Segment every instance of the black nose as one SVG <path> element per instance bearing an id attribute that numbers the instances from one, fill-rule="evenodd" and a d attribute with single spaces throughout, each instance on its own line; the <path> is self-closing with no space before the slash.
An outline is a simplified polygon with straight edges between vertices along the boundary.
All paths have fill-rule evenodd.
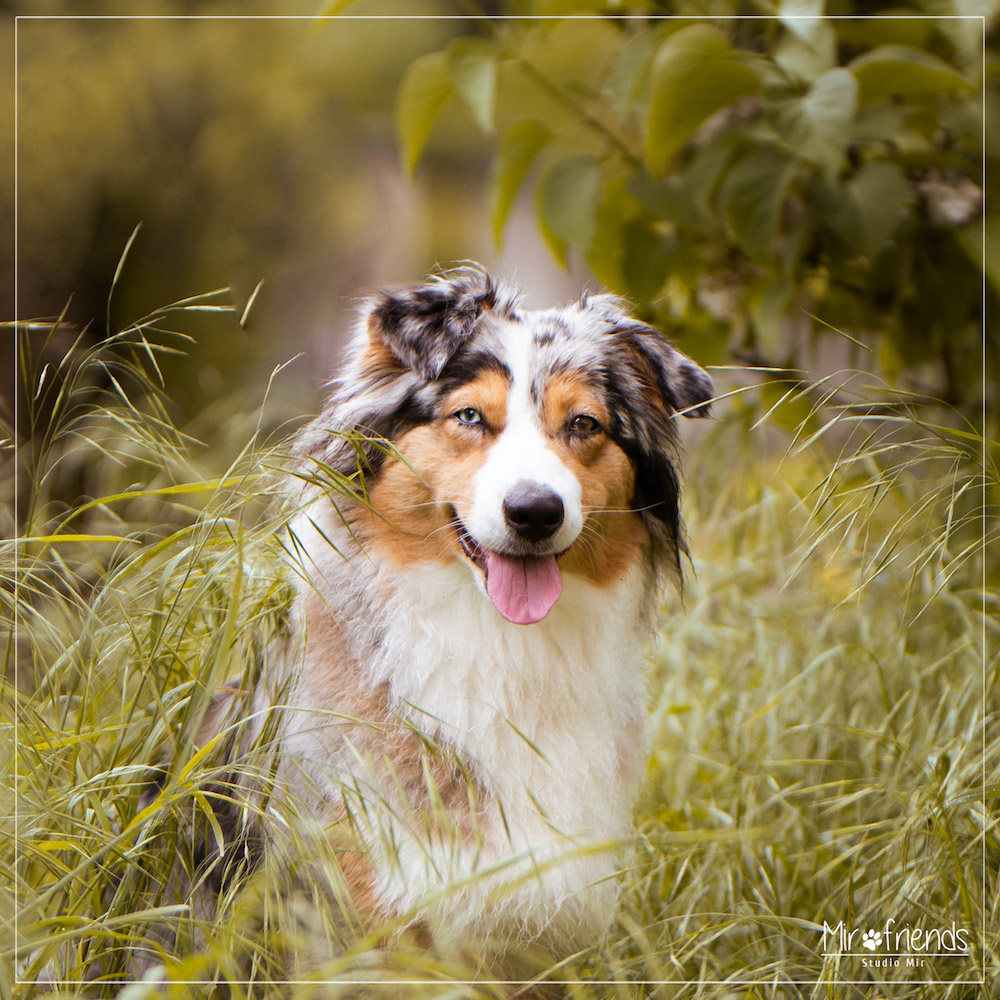
<path id="1" fill-rule="evenodd" d="M 503 510 L 506 521 L 519 536 L 529 541 L 536 542 L 550 537 L 559 529 L 564 519 L 564 508 L 562 500 L 554 491 L 535 482 L 522 480 L 516 483 L 503 501 Z"/>

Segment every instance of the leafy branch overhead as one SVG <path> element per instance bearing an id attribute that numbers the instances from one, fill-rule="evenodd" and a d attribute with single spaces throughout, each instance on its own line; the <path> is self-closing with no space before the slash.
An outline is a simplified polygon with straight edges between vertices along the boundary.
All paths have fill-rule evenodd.
<path id="1" fill-rule="evenodd" d="M 491 148 L 490 211 L 498 244 L 520 190 L 531 187 L 539 229 L 561 263 L 578 252 L 601 281 L 635 301 L 643 311 L 707 363 L 738 356 L 788 365 L 816 315 L 815 333 L 841 328 L 873 350 L 890 377 L 919 370 L 923 388 L 956 403 L 975 404 L 981 361 L 983 272 L 991 300 L 1000 288 L 1000 263 L 983 238 L 997 233 L 996 215 L 983 217 L 983 99 L 996 102 L 995 55 L 982 49 L 983 21 L 898 17 L 821 18 L 822 4 L 786 2 L 770 18 L 746 19 L 573 18 L 533 21 L 529 18 L 476 22 L 485 35 L 460 37 L 411 64 L 398 90 L 397 125 L 404 163 L 411 170 L 444 146 L 433 134 L 443 114 L 461 114 Z M 995 141 L 986 147 L 987 176 L 998 149 Z"/>

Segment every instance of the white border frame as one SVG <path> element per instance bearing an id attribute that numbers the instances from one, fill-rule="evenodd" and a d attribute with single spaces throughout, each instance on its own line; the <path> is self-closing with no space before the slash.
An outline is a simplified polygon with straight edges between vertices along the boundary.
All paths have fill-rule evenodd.
<path id="1" fill-rule="evenodd" d="M 604 14 L 547 15 L 503 15 L 353 14 L 313 15 L 190 14 L 162 15 L 61 14 L 45 15 L 26 14 L 14 16 L 14 356 L 16 365 L 22 322 L 19 315 L 18 280 L 18 28 L 20 21 L 111 20 L 118 21 L 141 20 L 303 20 L 312 22 L 330 20 L 450 20 L 461 21 L 526 20 L 605 19 Z M 982 422 L 986 427 L 986 322 L 987 281 L 985 271 L 987 247 L 986 222 L 986 15 L 869 14 L 865 15 L 759 15 L 616 15 L 621 19 L 706 21 L 741 20 L 848 20 L 871 19 L 949 21 L 979 21 L 982 26 L 982 174 L 983 180 L 982 250 L 984 262 L 981 315 L 982 339 Z M 707 980 L 630 980 L 627 985 L 648 986 L 697 984 L 739 987 L 778 985 L 837 986 L 853 985 L 878 987 L 879 979 L 849 980 L 777 980 L 773 978 Z M 281 980 L 272 982 L 291 985 L 443 985 L 531 985 L 535 980 L 370 980 L 352 978 L 348 980 Z M 986 766 L 985 760 L 987 708 L 986 685 L 987 643 L 987 578 L 984 558 L 981 601 L 983 681 L 981 735 L 983 748 L 982 787 L 985 802 Z M 882 980 L 882 986 L 986 985 L 985 968 L 983 978 L 972 980 Z M 979 944 L 982 949 L 986 941 L 987 860 L 985 831 L 982 837 L 982 878 L 983 922 Z M 18 539 L 14 543 L 14 628 L 16 637 L 20 604 Z M 14 834 L 16 843 L 19 819 L 18 804 L 18 755 L 14 754 Z M 13 890 L 15 943 L 17 939 L 19 910 L 18 881 L 15 872 Z M 14 512 L 15 532 L 19 523 L 17 503 L 18 465 L 14 464 Z M 165 985 L 208 985 L 211 980 L 164 980 Z M 18 421 L 19 379 L 15 376 L 13 408 L 15 429 Z M 982 526 L 984 545 L 988 523 L 984 480 Z M 58 980 L 47 984 L 53 986 L 85 985 L 87 980 Z M 15 749 L 19 743 L 19 716 L 15 709 L 13 729 Z M 623 985 L 619 980 L 586 980 L 588 985 Z M 271 981 L 230 981 L 233 985 L 264 986 Z M 18 657 L 14 659 L 15 703 L 18 686 Z M 14 986 L 34 984 L 35 980 L 22 980 L 14 973 Z M 579 980 L 546 980 L 550 984 L 573 985 Z M 109 985 L 126 985 L 133 980 L 103 981 Z M 984 441 L 982 459 L 984 468 L 988 457 Z"/>

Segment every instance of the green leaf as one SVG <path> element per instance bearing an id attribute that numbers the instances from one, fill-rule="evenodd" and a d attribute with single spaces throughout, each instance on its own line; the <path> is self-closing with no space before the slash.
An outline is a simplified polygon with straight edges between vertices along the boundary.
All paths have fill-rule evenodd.
<path id="1" fill-rule="evenodd" d="M 937 18 L 926 16 L 895 17 L 891 16 L 860 17 L 838 20 L 836 24 L 839 40 L 851 51 L 870 51 L 881 45 L 899 44 L 920 48 L 927 48 L 932 35 L 943 28 L 943 21 Z M 964 13 L 956 9 L 954 13 Z"/>
<path id="2" fill-rule="evenodd" d="M 968 256 L 985 275 L 992 286 L 1000 292 L 1000 213 L 995 212 L 987 215 L 983 218 L 956 230 L 958 240 Z"/>
<path id="3" fill-rule="evenodd" d="M 526 175 L 542 149 L 551 140 L 553 133 L 547 126 L 533 119 L 520 119 L 512 124 L 504 134 L 491 168 L 490 185 L 490 211 L 495 242 L 500 245 L 507 218 Z"/>
<path id="4" fill-rule="evenodd" d="M 545 241 L 551 250 L 557 261 L 562 267 L 567 268 L 569 259 L 569 247 L 567 241 L 557 234 L 547 223 L 542 213 L 540 191 L 536 189 L 536 213 L 538 217 L 539 229 Z"/>
<path id="5" fill-rule="evenodd" d="M 816 129 L 828 131 L 841 130 L 853 119 L 858 103 L 858 84 L 856 79 L 847 69 L 837 68 L 822 75 L 816 82 L 801 103 L 802 112 L 806 118 Z"/>
<path id="6" fill-rule="evenodd" d="M 612 62 L 622 47 L 623 36 L 619 26 L 607 17 L 569 17 L 559 19 L 546 19 L 527 33 L 519 55 L 551 82 L 582 92 L 595 92 L 600 88 Z"/>
<path id="7" fill-rule="evenodd" d="M 859 86 L 855 77 L 846 69 L 836 68 L 820 76 L 807 95 L 799 101 L 791 118 L 787 137 L 800 156 L 819 167 L 830 180 L 834 180 L 842 165 L 845 147 L 851 136 L 849 129 L 857 111 Z"/>
<path id="8" fill-rule="evenodd" d="M 810 45 L 815 43 L 824 26 L 825 0 L 781 0 L 777 8 L 779 18 L 786 29 Z"/>
<path id="9" fill-rule="evenodd" d="M 701 205 L 695 202 L 681 177 L 674 176 L 661 180 L 652 178 L 644 171 L 637 170 L 627 178 L 627 190 L 631 196 L 661 219 L 676 224 L 679 228 L 694 229 L 702 222 Z"/>
<path id="10" fill-rule="evenodd" d="M 783 324 L 791 301 L 795 292 L 795 285 L 780 274 L 771 274 L 756 283 L 750 297 L 750 311 L 758 346 L 765 357 L 774 360 L 778 359 L 783 346 L 784 334 Z"/>
<path id="11" fill-rule="evenodd" d="M 773 256 L 779 221 L 789 185 L 796 172 L 796 163 L 788 154 L 774 146 L 761 146 L 751 151 L 734 165 L 727 175 L 722 188 L 721 197 L 730 224 L 739 242 L 750 257 L 757 260 L 764 260 Z"/>
<path id="12" fill-rule="evenodd" d="M 452 78 L 449 71 L 448 56 L 443 52 L 433 52 L 420 57 L 409 66 L 400 84 L 396 106 L 396 126 L 406 168 L 412 173 L 418 162 L 437 120 L 453 93 Z"/>
<path id="13" fill-rule="evenodd" d="M 814 41 L 808 43 L 798 34 L 788 31 L 775 43 L 770 57 L 787 77 L 806 82 L 812 82 L 837 65 L 837 36 L 832 21 L 823 20 Z"/>
<path id="14" fill-rule="evenodd" d="M 912 192 L 901 167 L 894 163 L 886 162 L 874 162 L 862 166 L 852 183 L 853 193 L 859 207 L 869 254 L 873 255 L 877 253 L 896 228 L 901 218 L 906 203 L 912 196 Z"/>
<path id="15" fill-rule="evenodd" d="M 650 301 L 657 296 L 668 276 L 673 256 L 671 241 L 647 222 L 640 220 L 629 220 L 622 225 L 622 250 L 621 271 L 628 296 L 640 302 Z"/>
<path id="16" fill-rule="evenodd" d="M 700 23 L 682 29 L 667 38 L 658 49 L 652 63 L 646 141 L 647 160 L 653 173 L 664 174 L 671 159 L 709 116 L 742 97 L 756 93 L 761 85 L 757 72 L 742 55 L 733 49 L 723 33 L 713 25 Z"/>
<path id="17" fill-rule="evenodd" d="M 922 50 L 900 45 L 885 45 L 864 54 L 851 62 L 848 67 L 858 80 L 861 92 L 861 103 L 866 104 L 896 95 L 904 97 L 927 95 L 956 90 L 971 90 L 971 85 L 960 72 L 950 65 Z"/>
<path id="18" fill-rule="evenodd" d="M 905 205 L 912 193 L 901 168 L 896 164 L 885 161 L 865 163 L 843 187 L 845 197 L 841 201 L 839 210 L 830 220 L 831 225 L 853 249 L 874 258 L 898 225 Z"/>
<path id="19" fill-rule="evenodd" d="M 483 132 L 491 133 L 494 127 L 498 71 L 498 53 L 496 45 L 487 39 L 473 38 L 459 38 L 453 40 L 447 47 L 448 64 L 454 89 L 470 111 Z"/>
<path id="20" fill-rule="evenodd" d="M 625 231 L 632 213 L 642 210 L 626 192 L 624 177 L 618 176 L 604 186 L 601 202 L 596 213 L 596 228 L 591 248 L 585 259 L 592 274 L 606 288 L 628 293 L 623 274 L 623 251 L 627 239 Z"/>
<path id="21" fill-rule="evenodd" d="M 603 82 L 602 93 L 619 118 L 624 118 L 634 111 L 641 97 L 644 86 L 648 78 L 648 72 L 654 50 L 658 42 L 658 34 L 651 30 L 643 30 L 624 45 L 612 64 Z"/>
<path id="22" fill-rule="evenodd" d="M 702 218 L 710 217 L 715 212 L 714 197 L 722 176 L 736 158 L 736 144 L 724 141 L 721 136 L 695 149 L 681 170 L 677 172 L 682 190 Z"/>
<path id="23" fill-rule="evenodd" d="M 548 169 L 539 182 L 537 193 L 537 211 L 544 236 L 563 263 L 567 260 L 566 245 L 571 243 L 586 252 L 591 248 L 596 228 L 596 213 L 602 190 L 600 164 L 594 157 L 584 154 L 577 154 L 558 162 Z"/>
<path id="24" fill-rule="evenodd" d="M 655 297 L 669 272 L 668 252 L 672 251 L 676 241 L 670 227 L 658 222 L 630 192 L 627 175 L 617 174 L 603 184 L 600 201 L 596 214 L 596 231 L 586 261 L 592 273 L 605 287 L 624 294 L 634 301 L 645 304 Z"/>

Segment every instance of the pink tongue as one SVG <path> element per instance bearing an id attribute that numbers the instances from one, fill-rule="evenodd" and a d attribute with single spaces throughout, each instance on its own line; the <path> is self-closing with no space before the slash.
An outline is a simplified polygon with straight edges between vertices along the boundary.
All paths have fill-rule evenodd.
<path id="1" fill-rule="evenodd" d="M 515 624 L 523 625 L 536 623 L 545 618 L 562 592 L 562 579 L 554 556 L 530 557 L 513 557 L 485 551 L 487 593 L 495 607 L 504 618 Z"/>

